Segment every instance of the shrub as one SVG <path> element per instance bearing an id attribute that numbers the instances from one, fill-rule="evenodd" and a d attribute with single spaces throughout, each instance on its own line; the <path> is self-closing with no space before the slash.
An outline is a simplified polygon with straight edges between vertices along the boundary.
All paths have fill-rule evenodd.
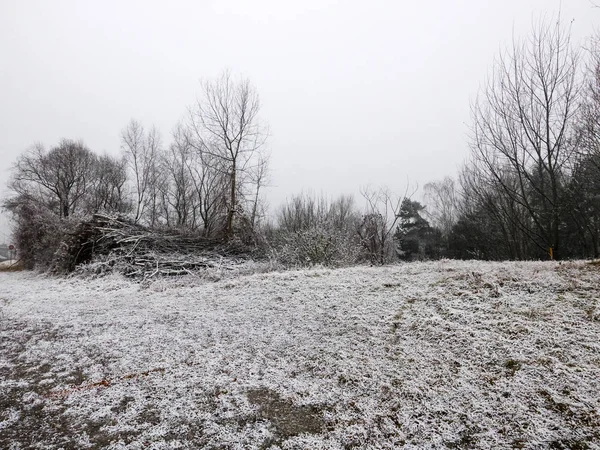
<path id="1" fill-rule="evenodd" d="M 309 266 L 313 265 L 340 266 L 353 264 L 358 261 L 361 251 L 356 230 L 360 218 L 355 209 L 352 197 L 346 196 L 341 196 L 331 202 L 326 198 L 303 193 L 293 197 L 280 208 L 277 217 L 277 226 L 269 228 L 265 234 L 275 260 L 284 266 L 288 267 Z"/>
<path id="2" fill-rule="evenodd" d="M 14 220 L 13 237 L 17 249 L 19 262 L 26 269 L 34 269 L 45 271 L 52 266 L 58 250 L 75 228 L 78 222 L 74 219 L 62 219 L 47 208 L 28 198 L 18 197 L 5 202 L 4 207 L 11 212 Z"/>
<path id="3" fill-rule="evenodd" d="M 361 249 L 354 237 L 339 231 L 334 228 L 321 225 L 317 225 L 310 228 L 294 232 L 286 231 L 281 231 L 277 234 L 273 251 L 276 260 L 285 266 L 309 266 L 314 265 L 337 266 L 349 265 L 357 262 Z"/>

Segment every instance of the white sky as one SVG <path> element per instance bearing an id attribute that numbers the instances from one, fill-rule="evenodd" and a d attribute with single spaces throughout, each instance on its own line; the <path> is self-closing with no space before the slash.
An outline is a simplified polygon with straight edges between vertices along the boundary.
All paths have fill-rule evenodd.
<path id="1" fill-rule="evenodd" d="M 330 0 L 120 1 L 48 1 L 0 0 L 0 185 L 5 186 L 9 168 L 19 153 L 38 141 L 52 147 L 62 137 L 82 139 L 93 151 L 119 153 L 119 132 L 132 117 L 148 126 L 155 124 L 168 142 L 171 129 L 194 101 L 200 78 L 215 77 L 226 67 L 254 82 L 262 101 L 262 118 L 271 128 L 272 184 L 268 191 L 268 202 L 275 207 L 290 195 L 305 190 L 330 194 L 357 193 L 360 185 L 385 185 L 403 194 L 407 179 L 420 185 L 455 173 L 467 154 L 467 129 L 469 106 L 499 49 L 510 42 L 512 34 L 527 35 L 535 18 L 561 10 L 565 21 L 573 20 L 574 38 L 579 42 L 594 32 L 600 13 L 589 0 L 431 0 L 426 2 L 401 0 L 337 1 Z"/>

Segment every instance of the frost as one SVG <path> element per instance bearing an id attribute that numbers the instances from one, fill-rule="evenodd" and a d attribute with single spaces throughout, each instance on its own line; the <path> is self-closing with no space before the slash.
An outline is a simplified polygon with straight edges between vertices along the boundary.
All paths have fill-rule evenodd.
<path id="1" fill-rule="evenodd" d="M 194 276 L 138 284 L 114 275 L 96 279 L 57 279 L 26 273 L 0 273 L 3 286 L 0 320 L 0 399 L 6 407 L 0 410 L 0 447 L 89 448 L 137 449 L 142 448 L 421 448 L 425 447 L 476 448 L 597 448 L 600 441 L 600 322 L 598 318 L 600 271 L 584 263 L 521 262 L 505 263 L 441 261 L 369 268 L 319 269 L 231 276 L 216 282 Z"/>

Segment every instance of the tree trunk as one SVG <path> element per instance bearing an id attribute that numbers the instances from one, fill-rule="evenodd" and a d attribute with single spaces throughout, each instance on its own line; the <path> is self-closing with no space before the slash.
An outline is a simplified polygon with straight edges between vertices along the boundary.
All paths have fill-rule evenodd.
<path id="1" fill-rule="evenodd" d="M 236 165 L 235 160 L 232 164 L 231 184 L 230 189 L 230 206 L 227 217 L 226 236 L 230 239 L 233 235 L 233 230 L 234 216 L 236 208 Z"/>
<path id="2" fill-rule="evenodd" d="M 69 204 L 67 199 L 65 199 L 62 203 L 61 208 L 62 206 L 62 214 L 63 218 L 67 218 L 69 215 Z"/>

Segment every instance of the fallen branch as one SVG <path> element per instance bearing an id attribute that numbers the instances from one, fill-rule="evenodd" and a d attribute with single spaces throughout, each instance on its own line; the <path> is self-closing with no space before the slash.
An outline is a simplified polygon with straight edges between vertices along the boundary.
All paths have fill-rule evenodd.
<path id="1" fill-rule="evenodd" d="M 127 374 L 114 380 L 108 379 L 104 379 L 100 381 L 71 387 L 71 388 L 59 391 L 50 392 L 44 396 L 47 398 L 57 398 L 66 397 L 75 392 L 85 391 L 101 387 L 110 387 L 115 383 L 121 381 L 135 379 L 148 376 L 149 374 L 159 372 L 164 372 L 166 368 L 157 368 L 142 372 Z"/>
<path id="2" fill-rule="evenodd" d="M 249 258 L 252 249 L 238 241 L 227 241 L 171 230 L 150 229 L 120 217 L 113 217 L 102 214 L 96 214 L 91 221 L 81 223 L 65 245 L 67 250 L 58 255 L 54 265 L 54 273 L 68 272 L 102 274 L 118 271 L 128 277 L 146 279 L 161 276 L 173 276 L 188 275 L 194 271 L 210 269 L 231 270 Z"/>

